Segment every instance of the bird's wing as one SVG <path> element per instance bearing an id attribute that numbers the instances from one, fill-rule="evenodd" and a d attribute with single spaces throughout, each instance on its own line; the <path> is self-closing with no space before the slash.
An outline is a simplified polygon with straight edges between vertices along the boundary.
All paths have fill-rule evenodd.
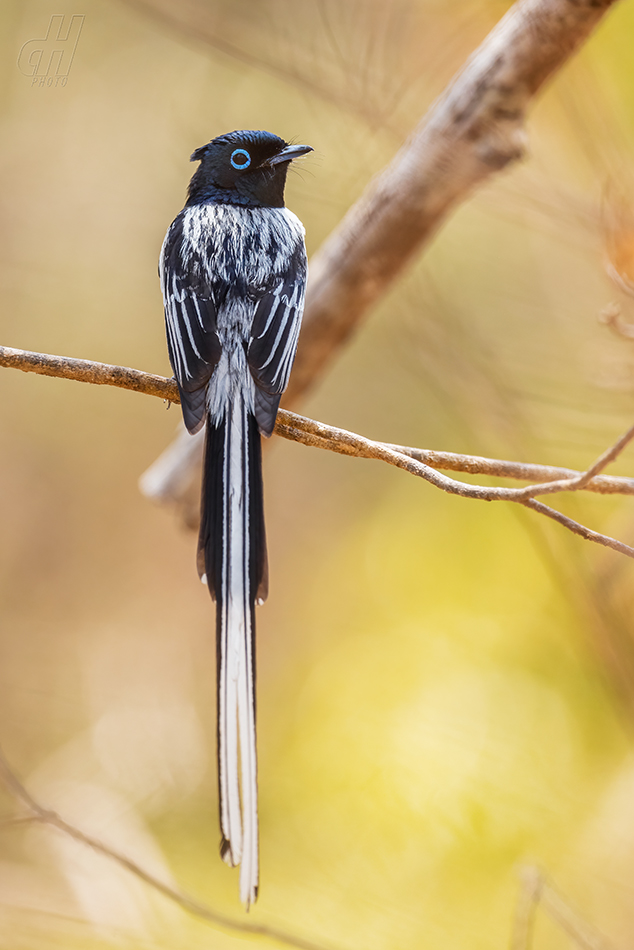
<path id="1" fill-rule="evenodd" d="M 169 229 L 162 250 L 159 269 L 164 302 L 169 358 L 179 389 L 185 425 L 191 433 L 197 432 L 204 423 L 207 384 L 221 355 L 221 346 L 216 330 L 217 311 L 212 287 L 204 277 L 204 270 L 192 254 L 186 257 L 183 253 L 182 223 L 179 216 Z"/>
<path id="2" fill-rule="evenodd" d="M 256 385 L 255 402 L 256 417 L 261 431 L 267 436 L 271 434 L 280 398 L 287 386 L 297 346 L 304 304 L 306 272 L 305 258 L 295 254 L 290 269 L 271 284 L 261 296 L 256 306 L 247 353 L 249 368 Z"/>

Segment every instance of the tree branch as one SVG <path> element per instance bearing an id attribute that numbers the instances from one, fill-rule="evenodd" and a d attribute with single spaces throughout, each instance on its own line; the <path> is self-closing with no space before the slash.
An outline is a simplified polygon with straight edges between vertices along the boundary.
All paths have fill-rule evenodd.
<path id="1" fill-rule="evenodd" d="M 377 442 L 346 430 L 336 428 L 280 409 L 274 432 L 282 437 L 308 445 L 352 456 L 381 460 L 422 478 L 441 490 L 463 497 L 487 501 L 511 501 L 520 503 L 554 520 L 585 539 L 610 547 L 630 557 L 634 557 L 634 548 L 614 539 L 591 530 L 536 500 L 534 496 L 569 491 L 589 490 L 603 493 L 634 494 L 634 479 L 602 476 L 600 471 L 618 456 L 634 436 L 634 425 L 584 472 L 417 449 Z M 111 385 L 179 402 L 175 381 L 129 368 L 14 349 L 0 346 L 0 365 L 41 374 L 103 385 Z M 442 474 L 437 469 L 449 470 L 534 480 L 533 484 L 520 488 L 471 485 Z M 153 478 L 151 468 L 143 479 Z M 185 440 L 194 443 L 188 435 Z"/>
<path id="2" fill-rule="evenodd" d="M 288 439 L 343 454 L 384 460 L 402 467 L 406 466 L 387 457 L 385 451 L 408 457 L 430 468 L 530 481 L 543 484 L 531 485 L 523 489 L 502 489 L 482 488 L 488 495 L 477 495 L 485 500 L 510 500 L 519 501 L 537 494 L 583 489 L 604 494 L 634 494 L 634 479 L 623 477 L 610 477 L 597 474 L 588 477 L 588 472 L 579 472 L 569 469 L 428 450 L 372 441 L 348 431 L 329 426 L 287 411 L 280 410 L 274 433 Z M 609 450 L 610 458 L 604 461 L 603 456 L 592 466 L 593 470 L 599 461 L 607 466 L 634 436 L 634 426 Z M 468 489 L 473 486 L 457 483 Z M 414 475 L 421 472 L 411 470 Z M 617 445 L 619 449 L 613 454 Z"/>
<path id="3" fill-rule="evenodd" d="M 9 794 L 27 810 L 28 814 L 0 822 L 0 826 L 34 821 L 54 828 L 97 853 L 116 863 L 195 917 L 223 929 L 267 938 L 300 950 L 325 950 L 321 946 L 266 925 L 239 922 L 212 909 L 185 892 L 175 888 L 157 878 L 127 856 L 69 824 L 55 812 L 40 805 L 31 795 L 10 767 L 4 753 L 0 749 L 0 780 Z"/>
<path id="4" fill-rule="evenodd" d="M 85 360 L 39 353 L 0 346 L 0 366 L 17 369 L 27 372 L 67 379 L 99 385 L 109 385 L 163 398 L 173 402 L 179 402 L 178 391 L 174 380 L 129 368 Z"/>
<path id="5" fill-rule="evenodd" d="M 537 868 L 531 867 L 521 868 L 520 877 L 520 894 L 516 910 L 511 942 L 511 950 L 530 950 L 534 928 L 537 907 L 544 882 L 541 874 Z"/>
<path id="6" fill-rule="evenodd" d="M 522 502 L 525 506 L 556 521 L 564 527 L 583 538 L 610 548 L 629 557 L 634 559 L 634 548 L 610 537 L 591 530 L 550 507 L 534 499 L 529 499 Z"/>
<path id="7" fill-rule="evenodd" d="M 511 950 L 530 950 L 536 912 L 539 905 L 548 915 L 582 950 L 611 950 L 611 946 L 605 938 L 585 922 L 582 918 L 546 879 L 537 867 L 525 867 L 520 872 L 521 888 L 511 946 Z"/>

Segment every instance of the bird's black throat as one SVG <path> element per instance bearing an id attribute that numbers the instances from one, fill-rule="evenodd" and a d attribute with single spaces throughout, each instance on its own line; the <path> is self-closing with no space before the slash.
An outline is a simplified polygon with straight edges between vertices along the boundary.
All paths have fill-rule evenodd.
<path id="1" fill-rule="evenodd" d="M 204 159 L 190 181 L 186 206 L 190 206 L 209 202 L 220 204 L 229 204 L 245 207 L 263 207 L 280 208 L 285 206 L 284 192 L 289 162 L 282 163 L 275 166 L 259 169 L 232 182 L 222 183 L 218 181 L 218 168 L 212 167 Z"/>

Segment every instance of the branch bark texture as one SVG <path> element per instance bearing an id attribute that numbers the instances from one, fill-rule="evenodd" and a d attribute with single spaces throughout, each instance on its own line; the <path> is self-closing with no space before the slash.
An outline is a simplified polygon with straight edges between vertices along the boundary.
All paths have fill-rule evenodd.
<path id="1" fill-rule="evenodd" d="M 173 402 L 179 402 L 176 384 L 174 380 L 125 367 L 79 359 L 46 354 L 0 346 L 0 366 L 18 369 L 27 372 L 101 385 L 109 385 L 160 397 Z"/>
<path id="2" fill-rule="evenodd" d="M 605 494 L 634 494 L 634 479 L 603 476 L 602 472 L 634 438 L 634 425 L 584 472 L 554 467 L 480 458 L 393 445 L 374 441 L 348 431 L 329 426 L 280 409 L 274 432 L 285 438 L 345 455 L 382 460 L 421 478 L 447 493 L 484 501 L 513 501 L 524 505 L 554 520 L 575 534 L 634 558 L 634 548 L 622 542 L 594 531 L 536 500 L 534 496 L 571 491 L 590 490 Z M 127 368 L 0 347 L 0 365 L 68 379 L 117 386 L 179 402 L 175 381 Z M 166 452 L 143 476 L 142 485 L 147 495 L 160 499 L 160 487 L 172 492 L 179 487 L 177 481 L 182 468 L 181 478 L 187 479 L 191 471 L 187 448 L 195 441 L 186 436 L 184 449 L 177 440 L 172 449 L 178 457 L 175 464 Z M 439 469 L 522 479 L 534 482 L 522 488 L 472 485 L 440 474 Z"/>

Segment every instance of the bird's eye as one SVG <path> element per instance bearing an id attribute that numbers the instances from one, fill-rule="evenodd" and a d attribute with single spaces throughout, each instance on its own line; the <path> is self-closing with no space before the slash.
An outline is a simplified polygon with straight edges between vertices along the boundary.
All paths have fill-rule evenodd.
<path id="1" fill-rule="evenodd" d="M 231 166 L 238 170 L 243 170 L 249 167 L 251 163 L 251 156 L 245 149 L 239 148 L 233 151 L 230 157 Z"/>

